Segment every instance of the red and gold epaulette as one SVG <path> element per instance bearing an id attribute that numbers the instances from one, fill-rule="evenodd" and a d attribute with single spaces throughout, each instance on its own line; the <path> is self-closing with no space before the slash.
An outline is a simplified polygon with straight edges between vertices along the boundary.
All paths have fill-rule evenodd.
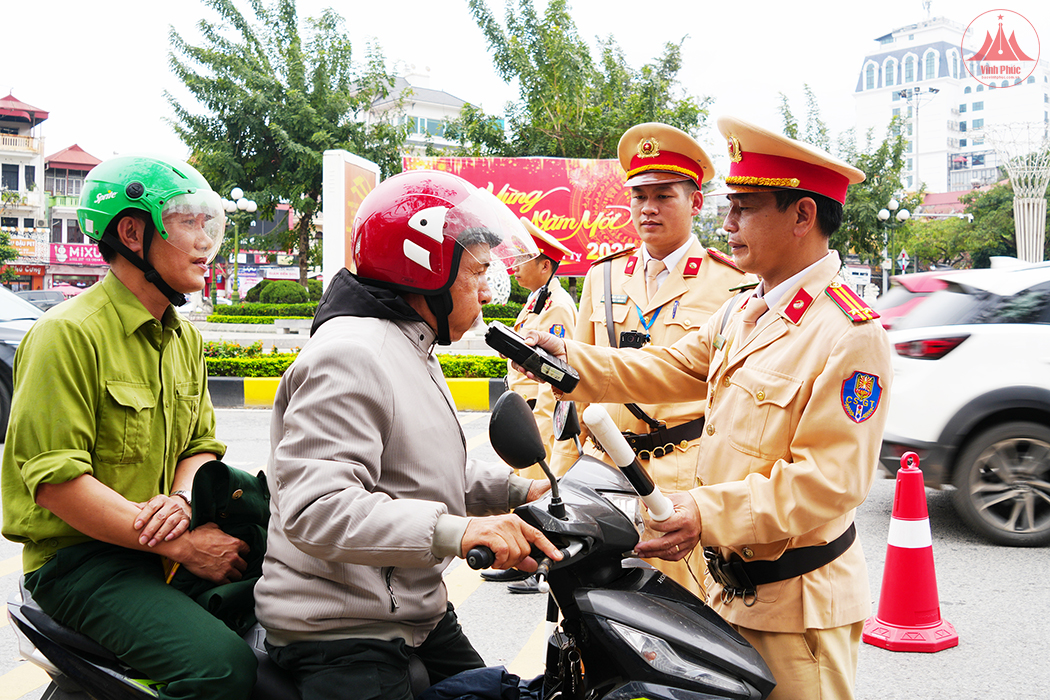
<path id="1" fill-rule="evenodd" d="M 694 277 L 698 275 L 700 270 L 703 258 L 701 257 L 691 257 L 686 260 L 683 272 L 683 277 Z"/>
<path id="2" fill-rule="evenodd" d="M 623 249 L 604 256 L 597 259 L 592 263 L 591 268 L 606 261 L 621 257 L 635 251 L 637 247 L 633 244 L 629 244 Z"/>
<path id="3" fill-rule="evenodd" d="M 878 313 L 864 302 L 853 290 L 839 282 L 834 282 L 824 291 L 853 322 L 865 322 L 881 317 Z"/>
<path id="4" fill-rule="evenodd" d="M 706 251 L 711 258 L 736 270 L 739 270 L 732 258 L 725 253 L 715 248 L 707 248 Z"/>

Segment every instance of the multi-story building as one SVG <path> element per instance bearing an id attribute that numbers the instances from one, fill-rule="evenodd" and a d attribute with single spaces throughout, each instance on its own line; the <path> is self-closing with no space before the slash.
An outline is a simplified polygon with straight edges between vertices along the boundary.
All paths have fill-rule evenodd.
<path id="1" fill-rule="evenodd" d="M 963 191 L 993 181 L 998 177 L 998 160 L 983 130 L 995 125 L 1014 122 L 1050 122 L 1050 63 L 1040 60 L 1031 74 L 1024 79 L 978 80 L 970 73 L 980 71 L 980 63 L 969 61 L 981 48 L 985 36 L 976 36 L 964 25 L 943 16 L 904 26 L 876 39 L 877 47 L 863 59 L 855 91 L 857 137 L 861 143 L 870 131 L 875 139 L 883 139 L 891 119 L 899 116 L 907 139 L 904 181 L 906 189 L 917 190 L 924 185 L 929 192 Z"/>
<path id="2" fill-rule="evenodd" d="M 409 124 L 409 133 L 405 146 L 410 155 L 423 155 L 428 145 L 441 149 L 456 147 L 456 143 L 446 138 L 444 131 L 446 120 L 458 118 L 467 102 L 443 91 L 430 88 L 429 68 L 419 70 L 414 66 L 408 66 L 408 71 L 404 77 L 398 77 L 387 98 L 375 102 L 366 118 L 371 121 L 390 120 L 398 124 Z M 501 128 L 504 122 L 499 119 Z"/>
<path id="3" fill-rule="evenodd" d="M 82 186 L 89 171 L 101 161 L 75 144 L 45 158 L 45 180 L 44 189 L 48 197 L 48 209 L 49 233 L 47 243 L 47 286 L 66 284 L 79 288 L 87 288 L 106 274 L 108 267 L 93 241 L 85 237 L 79 226 L 76 210 L 79 203 Z"/>
<path id="4" fill-rule="evenodd" d="M 82 288 L 90 285 L 104 275 L 107 267 L 92 242 L 86 241 L 79 228 L 76 211 L 82 186 L 87 173 L 100 161 L 75 145 L 45 157 L 44 137 L 39 134 L 39 125 L 48 118 L 48 112 L 22 102 L 10 94 L 0 100 L 0 230 L 7 233 L 11 244 L 18 252 L 18 257 L 4 268 L 15 275 L 6 285 L 13 289 L 44 289 L 63 284 Z"/>
<path id="5" fill-rule="evenodd" d="M 43 242 L 48 232 L 46 215 L 47 201 L 41 180 L 45 164 L 43 139 L 38 133 L 38 125 L 48 118 L 48 112 L 22 102 L 10 94 L 0 100 L 0 230 L 8 234 L 11 243 L 19 252 L 19 259 L 6 268 L 17 276 L 14 288 L 42 288 L 44 271 L 43 260 L 46 250 Z"/>

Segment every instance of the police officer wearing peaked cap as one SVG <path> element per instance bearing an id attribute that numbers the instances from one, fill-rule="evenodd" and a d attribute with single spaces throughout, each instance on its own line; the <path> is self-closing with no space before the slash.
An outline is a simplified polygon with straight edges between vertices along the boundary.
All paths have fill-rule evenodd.
<path id="1" fill-rule="evenodd" d="M 663 123 L 643 123 L 626 130 L 618 143 L 618 155 L 630 193 L 632 223 L 641 241 L 639 246 L 596 261 L 588 272 L 582 290 L 578 320 L 573 340 L 603 347 L 669 346 L 698 328 L 734 293 L 732 289 L 755 281 L 740 271 L 724 253 L 703 247 L 692 231 L 692 217 L 699 215 L 704 199 L 699 187 L 715 175 L 710 157 L 689 134 Z M 670 401 L 655 396 L 650 403 L 602 402 L 659 487 L 666 492 L 685 491 L 697 485 L 696 456 L 706 408 L 706 389 L 700 389 L 686 400 Z M 654 560 L 650 562 L 702 598 L 704 565 L 698 553 L 686 561 Z M 552 466 L 556 474 L 564 473 L 577 457 L 573 443 L 556 443 Z M 592 443 L 587 452 L 612 463 Z"/>
<path id="2" fill-rule="evenodd" d="M 669 348 L 650 347 L 639 353 L 612 352 L 547 337 L 538 340 L 550 351 L 567 350 L 567 358 L 582 378 L 571 398 L 594 401 L 659 400 L 684 401 L 708 387 L 707 421 L 699 448 L 698 487 L 670 496 L 676 507 L 674 516 L 650 527 L 667 534 L 637 545 L 641 554 L 677 560 L 699 540 L 710 566 L 712 606 L 760 651 L 779 683 L 771 698 L 852 698 L 863 623 L 871 611 L 867 569 L 854 524 L 855 509 L 867 496 L 877 465 L 892 376 L 888 341 L 875 312 L 838 280 L 841 262 L 827 242 L 840 223 L 848 186 L 864 180 L 864 173 L 820 150 L 728 116 L 717 121 L 732 160 L 725 192 L 731 202 L 724 226 L 735 262 L 743 269 L 763 277 L 759 288 L 728 301 L 704 327 Z"/>

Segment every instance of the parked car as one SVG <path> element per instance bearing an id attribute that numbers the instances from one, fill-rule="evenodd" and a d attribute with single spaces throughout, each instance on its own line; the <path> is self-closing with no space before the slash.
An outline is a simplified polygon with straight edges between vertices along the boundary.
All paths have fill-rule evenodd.
<path id="1" fill-rule="evenodd" d="M 20 342 L 32 325 L 43 313 L 40 309 L 4 287 L 0 287 L 0 442 L 6 434 L 13 390 L 13 363 L 15 352 Z"/>
<path id="2" fill-rule="evenodd" d="M 875 302 L 872 306 L 880 315 L 880 320 L 884 328 L 891 330 L 898 320 L 913 310 L 931 294 L 948 287 L 944 277 L 951 274 L 952 270 L 931 271 L 890 276 L 888 289 Z"/>
<path id="3" fill-rule="evenodd" d="M 961 518 L 975 531 L 996 544 L 1020 546 L 1050 545 L 1050 262 L 1024 268 L 961 271 L 946 279 L 946 288 L 933 294 L 899 322 L 889 336 L 893 351 L 894 378 L 881 456 L 882 465 L 895 473 L 903 453 L 916 452 L 928 487 L 955 486 L 954 505 Z"/>
<path id="4" fill-rule="evenodd" d="M 18 296 L 33 304 L 42 310 L 46 310 L 66 300 L 66 296 L 62 292 L 51 289 L 46 290 L 21 290 L 14 293 Z"/>

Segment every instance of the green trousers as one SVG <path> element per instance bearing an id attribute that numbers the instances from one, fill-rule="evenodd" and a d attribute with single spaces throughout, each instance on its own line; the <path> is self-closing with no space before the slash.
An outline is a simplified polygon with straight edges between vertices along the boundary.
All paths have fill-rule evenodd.
<path id="1" fill-rule="evenodd" d="M 42 609 L 54 619 L 78 631 L 115 653 L 122 661 L 154 681 L 166 683 L 159 697 L 174 700 L 204 699 L 247 700 L 255 683 L 257 663 L 254 653 L 238 635 L 177 588 L 165 583 L 161 557 L 99 542 L 92 542 L 61 549 L 45 566 L 26 575 L 26 586 Z"/>
<path id="2" fill-rule="evenodd" d="M 419 647 L 409 647 L 404 640 L 351 639 L 313 642 L 298 642 L 282 647 L 266 644 L 270 656 L 279 665 L 293 674 L 303 700 L 413 700 L 408 672 L 409 654 L 419 657 L 428 671 L 430 683 L 434 684 L 463 671 L 484 667 L 484 662 L 462 631 L 450 602 L 447 613 Z"/>

